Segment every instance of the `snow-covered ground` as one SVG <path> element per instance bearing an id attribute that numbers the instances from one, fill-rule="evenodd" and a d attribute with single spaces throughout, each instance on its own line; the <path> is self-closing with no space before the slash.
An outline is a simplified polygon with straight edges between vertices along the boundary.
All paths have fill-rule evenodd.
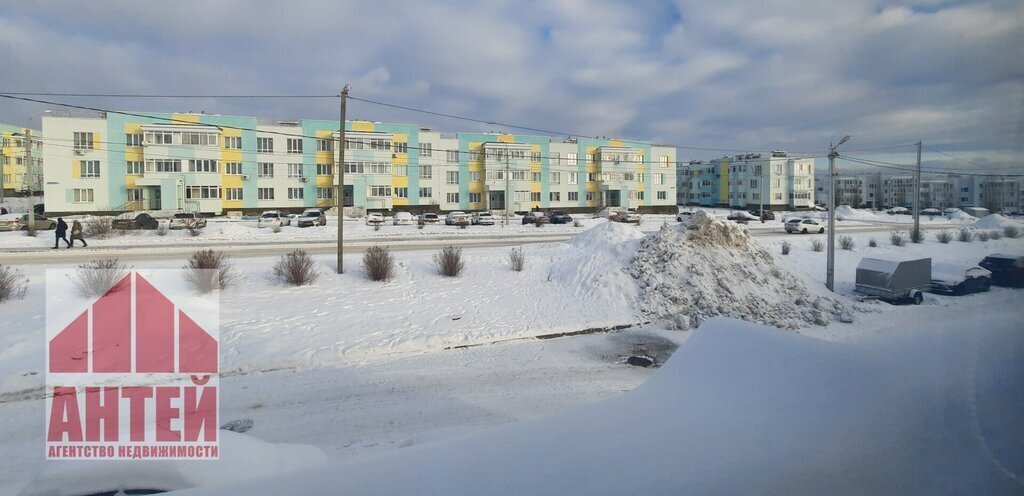
<path id="1" fill-rule="evenodd" d="M 648 221 L 638 227 L 593 220 L 589 230 L 567 242 L 526 246 L 527 268 L 519 274 L 508 269 L 508 248 L 466 249 L 467 272 L 458 280 L 439 277 L 431 263 L 432 252 L 397 252 L 399 266 L 394 281 L 371 283 L 362 276 L 357 255 L 346 258 L 347 274 L 334 276 L 331 257 L 317 258 L 323 276 L 312 287 L 284 288 L 268 278 L 274 258 L 260 257 L 237 260 L 245 281 L 222 293 L 222 407 L 223 419 L 250 418 L 257 422 L 250 434 L 265 441 L 304 443 L 320 446 L 335 461 L 385 455 L 401 447 L 446 439 L 494 425 L 540 417 L 631 389 L 644 380 L 651 370 L 624 366 L 621 361 L 638 342 L 668 347 L 685 341 L 689 333 L 669 330 L 667 321 L 611 334 L 596 334 L 544 341 L 522 340 L 535 336 L 641 322 L 650 318 L 635 301 L 640 293 L 637 280 L 627 271 L 644 231 L 662 229 L 662 223 Z M 42 266 L 23 266 L 31 281 L 24 300 L 0 305 L 0 439 L 13 450 L 0 468 L 0 493 L 13 491 L 42 467 L 43 298 Z M 960 297 L 928 296 L 920 307 L 896 307 L 876 302 L 860 303 L 853 322 L 806 326 L 789 332 L 844 343 L 956 318 L 983 325 L 1015 320 L 1004 316 L 1019 314 L 1020 290 L 994 288 L 990 293 Z M 935 261 L 972 265 L 991 252 L 1024 253 L 1024 238 L 940 244 L 930 232 L 924 244 L 890 247 L 887 233 L 853 233 L 854 251 L 837 251 L 836 286 L 842 300 L 852 295 L 854 269 L 862 256 L 931 256 Z M 787 271 L 821 295 L 826 253 L 811 251 L 810 239 L 823 237 L 779 234 L 755 241 L 767 249 L 778 269 Z M 183 259 L 141 262 L 138 267 L 179 267 Z M 757 292 L 757 280 L 740 281 L 747 293 Z M 793 244 L 792 253 L 782 257 L 779 247 L 784 240 Z M 867 246 L 870 238 L 876 238 L 878 247 Z M 465 350 L 448 347 L 478 344 Z"/>

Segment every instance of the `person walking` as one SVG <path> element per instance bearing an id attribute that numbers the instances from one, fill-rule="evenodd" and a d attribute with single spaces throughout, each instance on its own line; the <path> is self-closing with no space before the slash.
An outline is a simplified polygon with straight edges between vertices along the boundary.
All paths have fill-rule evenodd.
<path id="1" fill-rule="evenodd" d="M 55 245 L 52 249 L 58 249 L 60 240 L 64 240 L 68 248 L 71 248 L 72 246 L 66 235 L 68 229 L 68 225 L 62 218 L 58 218 L 57 223 L 55 230 Z"/>
<path id="2" fill-rule="evenodd" d="M 75 240 L 80 240 L 84 248 L 88 246 L 84 239 L 82 223 L 78 220 L 74 220 L 71 227 L 71 234 L 70 238 L 71 242 L 71 246 L 75 246 L 74 245 Z"/>

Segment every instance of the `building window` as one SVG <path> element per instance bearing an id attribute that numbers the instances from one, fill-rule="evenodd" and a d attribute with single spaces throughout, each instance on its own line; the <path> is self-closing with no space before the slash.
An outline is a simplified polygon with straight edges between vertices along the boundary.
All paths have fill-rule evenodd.
<path id="1" fill-rule="evenodd" d="M 561 175 L 560 172 L 553 172 L 549 174 L 551 178 L 550 183 L 552 184 L 560 184 L 560 179 Z"/>
<path id="2" fill-rule="evenodd" d="M 301 154 L 303 151 L 303 142 L 302 138 L 287 138 L 286 143 L 286 148 L 287 153 L 292 154 Z"/>
<path id="3" fill-rule="evenodd" d="M 333 164 L 317 164 L 317 176 L 333 176 Z"/>
<path id="4" fill-rule="evenodd" d="M 345 162 L 345 173 L 364 173 L 365 169 L 365 162 Z"/>
<path id="5" fill-rule="evenodd" d="M 399 142 L 395 141 L 397 142 L 393 142 L 393 153 L 408 153 L 408 142 Z"/>
<path id="6" fill-rule="evenodd" d="M 169 132 L 145 132 L 145 141 L 149 144 L 164 145 L 168 145 L 173 143 L 173 134 Z"/>
<path id="7" fill-rule="evenodd" d="M 459 154 L 458 150 L 446 150 L 446 163 L 458 163 L 459 159 Z M 479 160 L 479 153 L 476 159 Z"/>
<path id="8" fill-rule="evenodd" d="M 534 202 L 540 202 L 541 200 L 541 192 L 531 192 L 531 201 Z"/>
<path id="9" fill-rule="evenodd" d="M 459 193 L 455 192 L 456 193 L 446 193 L 446 197 L 447 203 L 459 203 Z"/>
<path id="10" fill-rule="evenodd" d="M 424 165 L 420 164 L 420 179 L 432 179 L 432 165 Z"/>
<path id="11" fill-rule="evenodd" d="M 257 153 L 273 153 L 273 138 L 267 137 L 257 137 Z"/>
<path id="12" fill-rule="evenodd" d="M 654 184 L 657 185 L 664 185 L 664 181 L 665 177 L 663 173 L 656 173 L 658 174 L 654 174 Z"/>
<path id="13" fill-rule="evenodd" d="M 391 164 L 388 162 L 373 162 L 369 164 L 371 174 L 391 174 Z"/>
<path id="14" fill-rule="evenodd" d="M 594 201 L 595 199 L 595 192 L 591 192 L 593 191 L 589 192 L 586 192 L 586 201 Z"/>
<path id="15" fill-rule="evenodd" d="M 100 168 L 99 161 L 79 161 L 80 175 L 81 178 L 96 178 L 100 177 Z"/>
<path id="16" fill-rule="evenodd" d="M 147 160 L 146 165 L 146 172 L 181 172 L 181 160 L 158 159 L 156 160 Z"/>
<path id="17" fill-rule="evenodd" d="M 224 136 L 224 149 L 242 149 L 242 138 L 239 136 Z"/>
<path id="18" fill-rule="evenodd" d="M 598 180 L 597 173 L 587 173 L 587 181 L 590 182 L 595 182 Z"/>
<path id="19" fill-rule="evenodd" d="M 430 187 L 424 187 L 419 189 L 419 196 L 422 198 L 432 198 L 432 188 Z"/>
<path id="20" fill-rule="evenodd" d="M 74 203 L 92 203 L 94 200 L 94 189 L 74 189 L 73 197 Z"/>
<path id="21" fill-rule="evenodd" d="M 180 133 L 182 144 L 187 145 L 217 146 L 217 135 L 210 133 L 188 132 Z"/>
<path id="22" fill-rule="evenodd" d="M 265 177 L 270 178 L 274 177 L 274 163 L 258 163 L 258 177 Z"/>
<path id="23" fill-rule="evenodd" d="M 540 182 L 541 180 L 541 172 L 532 172 L 531 177 L 532 182 Z"/>
<path id="24" fill-rule="evenodd" d="M 524 171 L 511 171 L 510 175 L 510 179 L 512 180 L 519 181 L 525 180 L 526 176 L 526 172 Z"/>
<path id="25" fill-rule="evenodd" d="M 319 187 L 315 190 L 317 190 L 317 199 L 329 199 L 333 198 L 333 194 L 334 188 L 332 187 Z"/>
<path id="26" fill-rule="evenodd" d="M 302 163 L 292 163 L 288 165 L 288 178 L 299 178 L 303 177 L 302 167 Z"/>
<path id="27" fill-rule="evenodd" d="M 94 140 L 92 132 L 73 132 L 73 146 L 75 150 L 89 150 L 94 149 Z"/>
<path id="28" fill-rule="evenodd" d="M 568 175 L 568 184 L 571 185 L 577 185 L 578 183 L 578 173 L 576 172 L 569 172 Z"/>
<path id="29" fill-rule="evenodd" d="M 549 201 L 554 202 L 559 202 L 560 200 L 560 192 L 550 192 L 549 195 Z"/>
<path id="30" fill-rule="evenodd" d="M 216 160 L 204 159 L 191 159 L 189 162 L 189 172 L 205 172 L 214 173 L 219 172 L 218 162 Z"/>
<path id="31" fill-rule="evenodd" d="M 669 167 L 669 157 L 667 156 L 662 156 L 660 157 L 659 158 L 659 162 L 661 166 L 661 167 L 665 168 Z"/>
<path id="32" fill-rule="evenodd" d="M 126 161 L 126 173 L 130 175 L 140 175 L 144 173 L 144 161 Z"/>
<path id="33" fill-rule="evenodd" d="M 242 164 L 235 162 L 225 162 L 225 174 L 230 175 L 242 175 Z"/>
<path id="34" fill-rule="evenodd" d="M 541 153 L 538 151 L 533 151 L 535 152 L 531 152 L 531 162 L 540 162 L 541 160 Z"/>
<path id="35" fill-rule="evenodd" d="M 479 171 L 470 171 L 469 174 L 469 181 L 472 182 L 477 182 L 481 181 L 482 177 L 481 178 L 482 173 Z"/>
<path id="36" fill-rule="evenodd" d="M 446 184 L 455 185 L 459 184 L 459 171 L 446 171 Z"/>
<path id="37" fill-rule="evenodd" d="M 316 139 L 317 149 L 318 152 L 333 152 L 333 139 Z"/>
<path id="38" fill-rule="evenodd" d="M 274 188 L 270 187 L 262 187 L 257 189 L 258 195 L 258 200 L 274 200 Z"/>
<path id="39" fill-rule="evenodd" d="M 364 149 L 364 139 L 360 138 L 345 139 L 345 149 L 354 149 L 359 150 Z"/>
<path id="40" fill-rule="evenodd" d="M 408 175 L 407 166 L 393 166 L 394 176 L 405 177 L 409 176 Z"/>
<path id="41" fill-rule="evenodd" d="M 243 188 L 226 188 L 225 192 L 226 194 L 226 200 L 230 200 L 237 201 L 243 200 Z"/>
<path id="42" fill-rule="evenodd" d="M 391 150 L 391 141 L 386 139 L 370 139 L 370 150 Z"/>
<path id="43" fill-rule="evenodd" d="M 660 200 L 666 200 L 667 196 L 665 191 L 658 191 L 657 194 L 657 199 Z"/>
<path id="44" fill-rule="evenodd" d="M 391 197 L 391 186 L 387 185 L 371 185 L 370 188 L 369 197 Z"/>
<path id="45" fill-rule="evenodd" d="M 568 201 L 573 202 L 578 201 L 578 192 L 568 192 Z"/>
<path id="46" fill-rule="evenodd" d="M 143 200 L 143 188 L 127 188 L 127 197 L 128 201 L 137 202 Z"/>
<path id="47" fill-rule="evenodd" d="M 141 147 L 143 140 L 143 134 L 126 134 L 126 141 L 125 145 L 128 147 Z"/>
<path id="48" fill-rule="evenodd" d="M 190 186 L 185 189 L 185 194 L 187 199 L 216 199 L 220 198 L 220 187 L 216 186 Z"/>
<path id="49" fill-rule="evenodd" d="M 567 153 L 566 158 L 568 164 L 573 165 L 578 165 L 578 154 L 576 153 Z"/>
<path id="50" fill-rule="evenodd" d="M 420 143 L 420 155 L 423 157 L 432 157 L 432 143 Z M 403 142 L 403 146 L 405 145 Z M 404 149 L 403 152 L 404 154 Z"/>
<path id="51" fill-rule="evenodd" d="M 482 200 L 482 194 L 478 192 L 476 193 L 469 193 L 469 202 L 472 203 L 480 203 Z"/>
<path id="52" fill-rule="evenodd" d="M 775 200 L 781 200 L 782 198 L 782 193 L 780 192 L 778 192 L 774 194 Z"/>
<path id="53" fill-rule="evenodd" d="M 304 198 L 304 188 L 289 187 L 287 192 L 289 200 L 300 200 Z"/>
<path id="54" fill-rule="evenodd" d="M 408 188 L 406 187 L 397 187 L 395 188 L 394 189 L 394 196 L 398 198 L 408 198 Z"/>

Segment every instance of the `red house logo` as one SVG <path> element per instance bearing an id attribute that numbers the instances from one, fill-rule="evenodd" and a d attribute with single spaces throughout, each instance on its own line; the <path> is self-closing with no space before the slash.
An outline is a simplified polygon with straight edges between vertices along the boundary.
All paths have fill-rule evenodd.
<path id="1" fill-rule="evenodd" d="M 216 296 L 197 297 L 182 290 L 180 271 L 130 272 L 98 299 L 69 314 L 63 307 L 75 300 L 55 289 L 51 295 L 50 284 L 64 282 L 48 273 L 47 316 L 57 315 L 58 322 L 47 322 L 47 459 L 216 459 L 218 455 L 218 323 Z M 159 280 L 166 281 L 167 291 L 158 290 Z"/>

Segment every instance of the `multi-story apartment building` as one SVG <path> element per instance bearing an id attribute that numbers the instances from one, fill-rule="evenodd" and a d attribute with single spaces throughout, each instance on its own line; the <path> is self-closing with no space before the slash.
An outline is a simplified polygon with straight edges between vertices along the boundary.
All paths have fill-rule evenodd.
<path id="1" fill-rule="evenodd" d="M 1020 212 L 1024 204 L 1021 192 L 1024 182 L 1017 177 L 949 175 L 926 174 L 921 177 L 921 207 L 943 209 L 951 207 L 982 206 L 994 211 L 1005 211 Z M 867 208 L 912 207 L 914 200 L 914 175 L 909 173 L 897 174 L 883 174 L 874 172 L 836 176 L 836 192 L 839 204 L 845 204 Z M 829 205 L 827 175 L 817 177 L 816 194 L 820 204 Z"/>
<path id="2" fill-rule="evenodd" d="M 965 206 L 969 205 L 987 208 L 993 212 L 1024 212 L 1024 178 L 1012 176 L 954 176 L 958 182 L 960 200 L 960 204 Z"/>
<path id="3" fill-rule="evenodd" d="M 785 152 L 776 151 L 769 154 L 746 154 L 705 161 L 693 161 L 677 166 L 677 200 L 678 204 L 729 207 L 756 208 L 762 206 L 773 209 L 808 208 L 814 204 L 814 159 L 789 157 Z"/>
<path id="4" fill-rule="evenodd" d="M 269 122 L 256 118 L 198 114 L 150 114 L 140 117 L 111 113 L 92 117 L 48 115 L 43 117 L 44 155 L 54 159 L 46 164 L 46 207 L 49 212 L 116 212 L 130 210 L 184 210 L 209 213 L 334 206 L 337 192 L 338 121 L 313 120 Z M 508 209 L 522 211 L 539 208 L 594 209 L 604 206 L 671 208 L 675 203 L 675 148 L 628 141 L 584 138 L 555 141 L 548 137 L 497 133 L 445 134 L 415 125 L 346 121 L 344 204 L 378 210 L 461 210 Z"/>
<path id="5" fill-rule="evenodd" d="M 39 138 L 41 132 L 25 128 L 0 123 L 0 171 L 2 171 L 2 187 L 5 195 L 28 195 L 42 192 L 43 179 L 42 170 L 42 143 Z"/>

